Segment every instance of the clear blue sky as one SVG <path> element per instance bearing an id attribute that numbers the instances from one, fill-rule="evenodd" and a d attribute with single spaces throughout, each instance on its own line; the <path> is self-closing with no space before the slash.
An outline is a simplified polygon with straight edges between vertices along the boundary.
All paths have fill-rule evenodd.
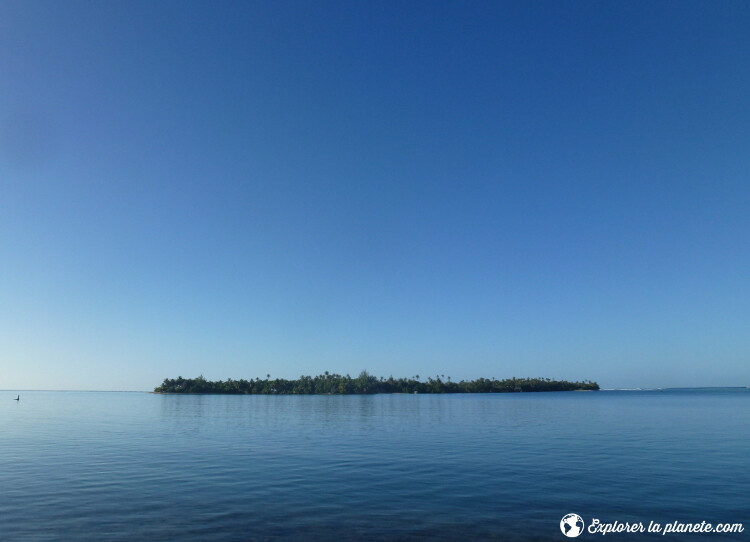
<path id="1" fill-rule="evenodd" d="M 0 389 L 151 389 L 165 377 L 289 377 L 325 371 L 401 376 L 446 374 L 458 378 L 528 376 L 596 380 L 604 387 L 750 385 L 750 2 L 663 2 L 44 2 L 0 1 Z"/>

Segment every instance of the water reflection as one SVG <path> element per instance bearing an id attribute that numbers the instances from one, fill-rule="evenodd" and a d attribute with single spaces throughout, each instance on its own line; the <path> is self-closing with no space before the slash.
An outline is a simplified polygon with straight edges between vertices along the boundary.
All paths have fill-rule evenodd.
<path id="1" fill-rule="evenodd" d="M 61 531 L 78 540 L 96 539 L 93 533 L 107 533 L 107 539 L 198 540 L 231 540 L 249 533 L 260 539 L 319 540 L 341 539 L 394 540 L 415 538 L 528 540 L 559 536 L 557 521 L 573 505 L 581 516 L 665 520 L 691 518 L 740 522 L 750 508 L 747 488 L 750 483 L 750 417 L 737 415 L 750 407 L 750 393 L 618 393 L 574 394 L 311 396 L 192 396 L 140 394 L 29 394 L 21 408 L 0 408 L 0 486 L 10 498 L 0 499 L 0 528 L 26 539 L 54 539 Z M 525 533 L 498 532 L 496 526 L 525 525 Z"/>

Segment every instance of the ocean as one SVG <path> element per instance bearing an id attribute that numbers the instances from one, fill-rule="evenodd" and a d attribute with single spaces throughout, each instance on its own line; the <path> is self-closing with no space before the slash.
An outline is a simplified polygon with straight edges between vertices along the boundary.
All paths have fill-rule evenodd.
<path id="1" fill-rule="evenodd" d="M 561 518 L 576 513 L 584 523 L 580 540 L 750 540 L 750 389 L 720 389 L 435 395 L 293 396 L 165 395 L 135 392 L 0 392 L 0 540 L 214 540 L 218 541 L 263 540 L 503 540 L 511 541 L 568 540 L 561 529 Z M 590 533 L 591 524 L 649 524 L 743 524 L 743 533 Z"/>

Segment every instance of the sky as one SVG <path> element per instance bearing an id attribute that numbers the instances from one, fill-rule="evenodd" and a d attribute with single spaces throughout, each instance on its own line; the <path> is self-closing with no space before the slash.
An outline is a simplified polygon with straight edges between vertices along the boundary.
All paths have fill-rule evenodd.
<path id="1" fill-rule="evenodd" d="M 380 376 L 541 377 L 596 380 L 604 388 L 750 385 L 750 3 L 742 1 L 576 2 L 326 2 L 0 1 L 0 389 L 151 390 L 167 377 L 246 378 L 368 371 Z"/>

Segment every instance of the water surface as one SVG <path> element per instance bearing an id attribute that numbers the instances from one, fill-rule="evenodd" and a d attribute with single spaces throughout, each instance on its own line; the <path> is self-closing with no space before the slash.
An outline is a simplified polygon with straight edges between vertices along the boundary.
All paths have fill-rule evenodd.
<path id="1" fill-rule="evenodd" d="M 615 391 L 476 395 L 270 396 L 200 396 L 94 392 L 21 392 L 21 402 L 11 401 L 16 392 L 0 392 L 0 539 L 20 540 L 565 540 L 559 529 L 560 517 L 570 512 L 604 521 L 744 522 L 744 534 L 645 536 L 653 540 L 749 540 L 750 530 L 750 389 L 620 392 Z M 639 538 L 633 534 L 606 536 L 620 540 Z M 599 538 L 587 532 L 578 539 Z"/>

